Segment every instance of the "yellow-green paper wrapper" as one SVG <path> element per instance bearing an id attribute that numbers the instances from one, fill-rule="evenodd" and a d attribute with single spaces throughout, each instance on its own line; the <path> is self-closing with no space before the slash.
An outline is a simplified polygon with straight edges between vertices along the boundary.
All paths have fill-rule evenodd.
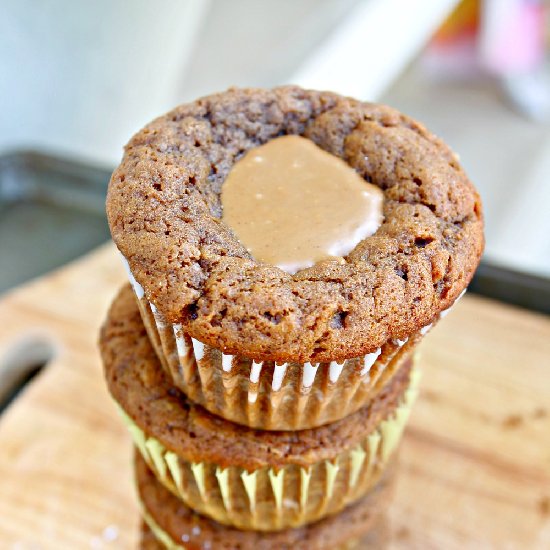
<path id="1" fill-rule="evenodd" d="M 332 459 L 314 463 L 307 468 L 292 464 L 277 470 L 267 467 L 251 471 L 238 467 L 221 468 L 215 464 L 201 462 L 193 463 L 185 460 L 168 450 L 157 440 L 148 436 L 123 412 L 124 417 L 137 448 L 159 481 L 190 508 L 221 523 L 243 529 L 270 531 L 300 526 L 338 512 L 364 495 L 377 482 L 399 442 L 417 392 L 418 370 L 413 368 L 410 377 L 410 383 L 399 404 L 384 420 L 355 447 L 341 452 Z"/>

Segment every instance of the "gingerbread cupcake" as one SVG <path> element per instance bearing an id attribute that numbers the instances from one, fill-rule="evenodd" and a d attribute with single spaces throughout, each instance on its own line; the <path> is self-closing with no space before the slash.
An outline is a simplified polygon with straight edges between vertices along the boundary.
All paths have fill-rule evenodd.
<path id="1" fill-rule="evenodd" d="M 377 543 L 383 535 L 381 517 L 391 493 L 393 476 L 388 471 L 367 496 L 345 510 L 340 514 L 300 528 L 268 533 L 249 531 L 240 531 L 217 523 L 209 519 L 196 514 L 158 482 L 140 455 L 136 455 L 135 467 L 137 490 L 144 519 L 141 548 L 145 550 L 292 550 L 350 550 L 381 547 Z"/>
<path id="2" fill-rule="evenodd" d="M 127 285 L 114 301 L 101 336 L 101 348 L 108 388 L 119 406 L 139 451 L 160 482 L 190 508 L 223 524 L 245 529 L 272 531 L 301 526 L 336 513 L 365 495 L 380 479 L 397 446 L 416 392 L 412 359 L 407 360 L 392 379 L 368 405 L 346 418 L 327 426 L 297 432 L 261 431 L 238 425 L 211 414 L 172 386 L 147 337 L 131 289 Z"/>
<path id="3" fill-rule="evenodd" d="M 167 374 L 178 388 L 213 413 L 243 425 L 272 430 L 311 428 L 339 420 L 370 402 L 399 371 L 425 333 L 465 290 L 479 261 L 483 246 L 483 222 L 479 197 L 450 149 L 418 123 L 388 107 L 365 103 L 329 93 L 286 87 L 269 90 L 231 90 L 179 107 L 148 125 L 131 139 L 109 185 L 107 208 L 112 237 L 125 259 L 146 327 Z"/>

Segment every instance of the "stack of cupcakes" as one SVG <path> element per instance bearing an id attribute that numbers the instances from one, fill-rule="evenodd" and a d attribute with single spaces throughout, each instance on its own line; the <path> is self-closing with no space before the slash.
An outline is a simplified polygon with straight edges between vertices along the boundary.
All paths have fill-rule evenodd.
<path id="1" fill-rule="evenodd" d="M 135 441 L 135 474 L 144 523 L 142 548 L 228 549 L 275 548 L 322 549 L 357 548 L 385 507 L 392 460 L 416 392 L 415 350 L 422 337 L 467 288 L 483 248 L 480 199 L 448 148 L 416 122 L 387 107 L 363 103 L 331 94 L 284 87 L 273 90 L 231 90 L 178 108 L 144 128 L 128 144 L 123 161 L 111 179 L 107 207 L 112 235 L 127 264 L 130 281 L 116 296 L 101 334 L 101 348 L 108 386 Z M 383 219 L 375 234 L 363 239 L 345 257 L 320 262 L 291 274 L 254 258 L 222 218 L 221 187 L 234 165 L 249 151 L 289 133 L 303 136 L 352 167 L 364 179 L 384 191 Z"/>

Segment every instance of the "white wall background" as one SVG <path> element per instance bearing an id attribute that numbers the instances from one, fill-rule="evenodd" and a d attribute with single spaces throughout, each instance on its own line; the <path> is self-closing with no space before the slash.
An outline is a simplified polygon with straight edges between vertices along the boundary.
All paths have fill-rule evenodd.
<path id="1" fill-rule="evenodd" d="M 94 0 L 89 2 L 80 0 L 13 0 L 0 3 L 0 151 L 22 148 L 36 148 L 74 155 L 102 164 L 113 165 L 120 157 L 122 146 L 133 132 L 149 120 L 174 105 L 183 73 L 209 3 L 205 0 Z"/>
<path id="2" fill-rule="evenodd" d="M 415 55 L 457 0 L 269 0 L 4 0 L 0 5 L 0 153 L 10 149 L 35 148 L 83 158 L 100 164 L 113 165 L 120 159 L 122 147 L 133 133 L 149 120 L 181 102 L 234 85 L 270 86 L 287 82 L 334 90 L 373 100 Z"/>

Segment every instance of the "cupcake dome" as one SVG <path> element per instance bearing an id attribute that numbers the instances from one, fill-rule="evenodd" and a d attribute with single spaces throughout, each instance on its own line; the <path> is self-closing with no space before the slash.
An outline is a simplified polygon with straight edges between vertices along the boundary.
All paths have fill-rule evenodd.
<path id="1" fill-rule="evenodd" d="M 293 86 L 268 90 L 231 90 L 179 107 L 145 127 L 127 145 L 124 158 L 110 180 L 107 204 L 108 219 L 115 242 L 129 264 L 131 273 L 149 301 L 167 322 L 182 327 L 186 334 L 225 353 L 276 362 L 324 362 L 362 356 L 374 352 L 391 339 L 403 339 L 431 324 L 461 294 L 473 275 L 483 249 L 483 222 L 479 197 L 449 148 L 415 121 L 390 108 L 349 99 L 331 93 L 307 91 Z M 278 268 L 255 261 L 221 219 L 220 191 L 226 176 L 243 153 L 280 135 L 295 134 L 309 138 L 323 149 L 345 160 L 365 179 L 384 191 L 384 221 L 375 234 L 363 240 L 345 257 L 345 262 L 324 262 L 290 275 Z"/>

